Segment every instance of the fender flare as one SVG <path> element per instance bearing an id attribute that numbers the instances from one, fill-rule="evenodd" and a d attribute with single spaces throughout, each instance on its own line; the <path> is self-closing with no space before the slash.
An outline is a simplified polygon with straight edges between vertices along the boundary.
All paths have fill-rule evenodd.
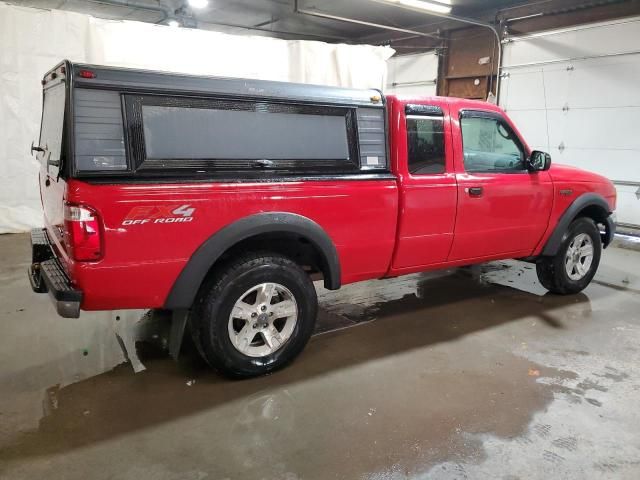
<path id="1" fill-rule="evenodd" d="M 238 220 L 216 232 L 203 243 L 193 254 L 177 278 L 165 301 L 165 309 L 171 309 L 190 308 L 201 285 L 207 274 L 218 259 L 230 248 L 238 243 L 251 237 L 265 233 L 293 233 L 305 238 L 321 253 L 325 275 L 324 284 L 327 289 L 335 290 L 341 287 L 341 276 L 339 260 L 337 250 L 332 240 L 322 227 L 312 220 L 301 215 L 284 212 L 270 212 L 252 215 Z"/>
<path id="2" fill-rule="evenodd" d="M 547 241 L 542 251 L 542 256 L 552 256 L 556 255 L 572 221 L 576 218 L 580 211 L 591 206 L 595 206 L 600 208 L 605 212 L 606 218 L 606 232 L 603 241 L 605 248 L 613 238 L 615 230 L 615 226 L 610 216 L 611 210 L 608 203 L 602 196 L 595 193 L 584 193 L 575 199 L 563 213 L 554 229 L 552 234 Z"/>

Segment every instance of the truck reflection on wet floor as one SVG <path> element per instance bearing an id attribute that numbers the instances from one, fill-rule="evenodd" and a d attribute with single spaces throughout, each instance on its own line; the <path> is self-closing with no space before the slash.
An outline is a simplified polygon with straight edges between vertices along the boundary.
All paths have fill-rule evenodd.
<path id="1" fill-rule="evenodd" d="M 236 400 L 249 399 L 266 389 L 284 391 L 306 381 L 324 382 L 326 375 L 341 374 L 351 368 L 369 365 L 419 349 L 426 352 L 426 347 L 455 340 L 473 333 L 532 316 L 540 319 L 555 328 L 563 328 L 547 312 L 565 306 L 579 310 L 578 315 L 588 314 L 591 305 L 584 294 L 568 297 L 530 294 L 527 289 L 538 292 L 534 274 L 520 264 L 513 264 L 509 274 L 499 263 L 486 267 L 476 267 L 355 284 L 334 292 L 318 289 L 321 310 L 315 335 L 304 353 L 290 366 L 269 376 L 242 381 L 229 381 L 217 375 L 204 365 L 187 339 L 179 362 L 173 362 L 167 354 L 169 317 L 164 311 L 147 314 L 135 325 L 136 351 L 148 371 L 136 376 L 128 364 L 119 365 L 113 370 L 61 388 L 55 386 L 48 389 L 45 395 L 44 417 L 40 420 L 37 432 L 15 436 L 13 441 L 0 450 L 0 460 L 21 459 L 63 452 L 201 413 L 224 409 Z M 509 381 L 525 383 L 508 391 L 509 401 L 526 403 L 531 401 L 533 411 L 552 397 L 550 392 L 518 376 Z M 526 371 L 527 362 L 501 349 L 497 354 L 504 365 Z M 517 289 L 489 283 L 493 277 L 503 280 L 502 275 L 519 278 L 513 284 Z M 529 420 L 529 410 L 523 408 L 523 418 L 518 420 L 518 429 Z M 438 382 L 443 389 L 440 374 L 431 372 L 429 382 Z M 458 381 L 452 380 L 456 388 L 462 388 Z M 536 367 L 544 374 L 545 367 Z"/>
<path id="2" fill-rule="evenodd" d="M 466 298 L 480 299 L 487 296 L 495 296 L 495 290 L 490 285 L 507 286 L 543 298 L 546 305 L 556 302 L 563 304 L 568 302 L 547 292 L 538 282 L 533 264 L 509 260 L 455 269 L 422 273 L 391 279 L 367 281 L 350 285 L 336 291 L 330 291 L 323 288 L 320 281 L 316 282 L 320 307 L 314 335 L 327 333 L 398 314 L 411 314 L 426 309 L 448 304 Z M 119 341 L 127 358 L 137 372 L 143 370 L 138 365 L 146 359 L 166 356 L 168 350 L 171 315 L 165 311 L 148 311 L 140 319 L 130 326 L 135 343 L 135 353 L 119 336 Z M 201 362 L 187 332 L 181 352 L 181 362 L 197 365 Z M 570 298 L 573 303 L 587 300 L 583 293 Z M 553 324 L 555 320 L 542 314 L 541 319 Z"/>

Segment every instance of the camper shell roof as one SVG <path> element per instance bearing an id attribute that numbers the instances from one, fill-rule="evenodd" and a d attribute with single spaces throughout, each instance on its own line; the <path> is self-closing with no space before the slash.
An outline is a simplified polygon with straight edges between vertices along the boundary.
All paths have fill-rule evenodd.
<path id="1" fill-rule="evenodd" d="M 254 98 L 316 103 L 328 105 L 363 106 L 384 108 L 384 95 L 378 89 L 359 89 L 252 79 L 187 75 L 175 73 L 74 63 L 67 61 L 63 63 L 71 74 L 71 85 L 75 87 L 110 89 L 124 91 L 166 94 L 220 96 L 242 98 Z M 92 72 L 92 77 L 86 72 Z"/>

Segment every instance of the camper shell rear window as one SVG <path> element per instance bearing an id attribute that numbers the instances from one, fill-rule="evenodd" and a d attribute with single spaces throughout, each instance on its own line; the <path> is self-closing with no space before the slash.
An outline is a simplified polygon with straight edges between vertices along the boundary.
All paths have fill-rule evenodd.
<path id="1" fill-rule="evenodd" d="M 65 112 L 65 103 L 66 91 L 64 83 L 61 82 L 49 87 L 44 90 L 44 95 L 41 126 L 40 132 L 39 145 L 45 151 L 38 154 L 38 159 L 46 165 L 51 165 L 58 166 L 62 160 L 63 144 L 63 136 Z"/>

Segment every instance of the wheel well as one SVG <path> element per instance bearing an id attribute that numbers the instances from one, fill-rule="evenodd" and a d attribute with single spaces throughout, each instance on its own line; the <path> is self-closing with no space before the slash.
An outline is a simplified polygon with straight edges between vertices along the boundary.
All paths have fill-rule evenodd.
<path id="1" fill-rule="evenodd" d="M 583 217 L 592 219 L 596 224 L 600 232 L 604 248 L 611 242 L 615 230 L 615 226 L 609 216 L 609 205 L 603 197 L 594 193 L 584 193 L 575 200 L 560 217 L 551 235 L 547 240 L 545 245 L 541 253 L 544 256 L 554 256 L 557 252 L 570 225 L 575 219 Z"/>
<path id="2" fill-rule="evenodd" d="M 606 225 L 606 220 L 609 215 L 605 209 L 598 205 L 590 205 L 579 211 L 575 218 L 583 217 L 587 217 L 592 219 L 597 224 Z"/>
<path id="3" fill-rule="evenodd" d="M 589 205 L 580 211 L 575 218 L 579 218 L 584 217 L 592 219 L 595 222 L 600 234 L 603 246 L 606 248 L 611 240 L 613 235 L 609 230 L 610 227 L 607 221 L 609 214 L 604 208 L 598 205 Z"/>
<path id="4" fill-rule="evenodd" d="M 178 276 L 165 301 L 164 307 L 168 309 L 190 308 L 205 278 L 211 273 L 212 269 L 220 267 L 220 261 L 227 261 L 238 253 L 247 251 L 280 253 L 296 262 L 311 274 L 321 274 L 326 288 L 334 290 L 340 288 L 341 274 L 338 252 L 332 240 L 322 227 L 313 221 L 300 215 L 286 212 L 266 212 L 245 217 L 217 231 L 197 248 Z"/>
<path id="5" fill-rule="evenodd" d="M 318 246 L 305 237 L 292 232 L 269 232 L 255 235 L 240 241 L 227 249 L 211 267 L 211 271 L 223 263 L 243 253 L 261 251 L 280 254 L 293 260 L 315 279 L 328 279 L 331 274 L 328 263 Z"/>

